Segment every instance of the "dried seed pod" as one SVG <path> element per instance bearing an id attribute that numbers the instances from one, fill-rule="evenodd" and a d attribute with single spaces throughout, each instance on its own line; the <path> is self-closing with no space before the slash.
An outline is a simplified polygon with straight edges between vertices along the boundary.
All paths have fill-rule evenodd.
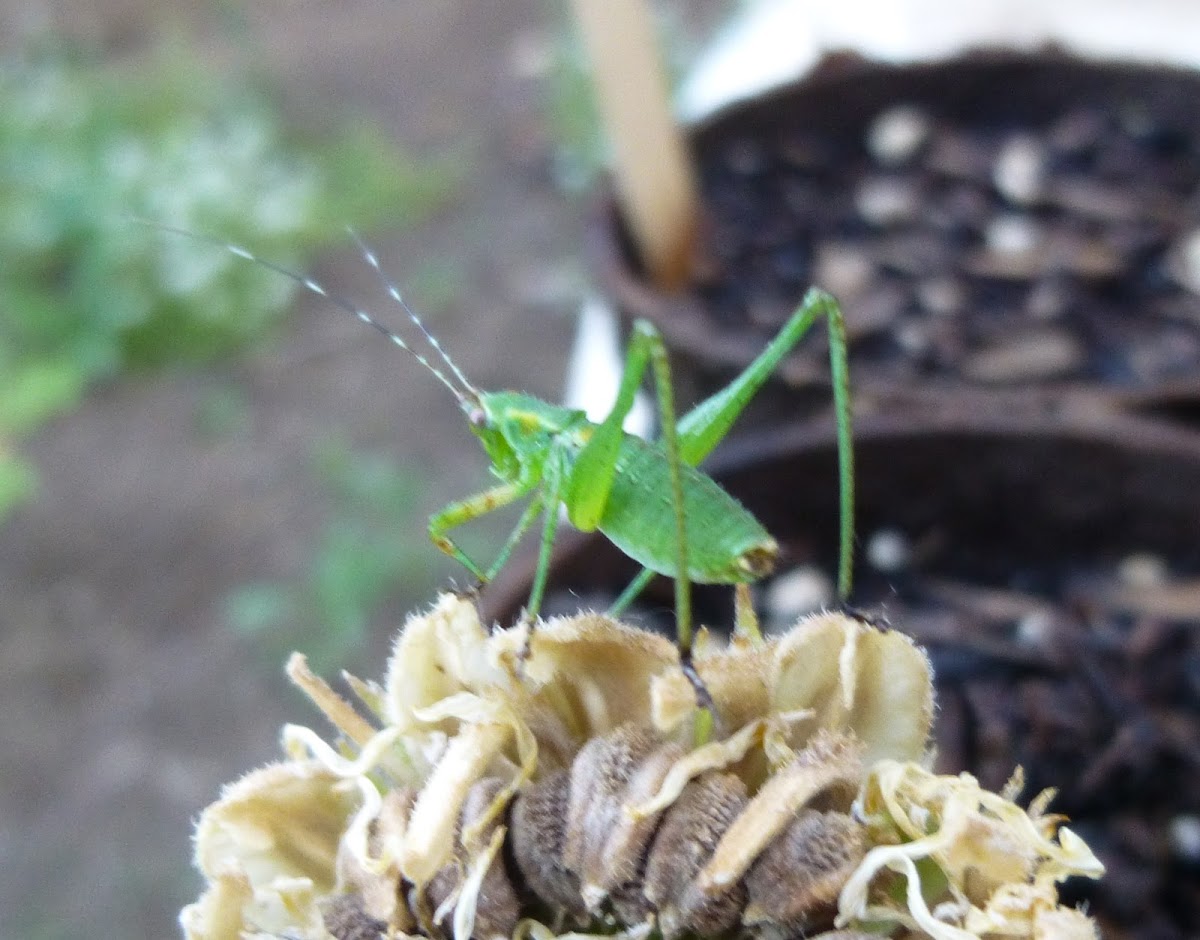
<path id="1" fill-rule="evenodd" d="M 1038 924 L 1058 908 L 1054 882 L 1069 874 L 1096 874 L 1100 866 L 1077 837 L 1056 827 L 1039 803 L 1027 811 L 956 778 L 925 776 L 916 763 L 925 746 L 933 706 L 928 663 L 909 640 L 836 614 L 812 617 L 781 637 L 722 648 L 698 643 L 695 661 L 729 736 L 695 744 L 695 698 L 669 642 L 594 616 L 542 623 L 530 639 L 519 631 L 487 635 L 469 603 L 448 597 L 429 616 L 411 621 L 396 648 L 386 691 L 352 682 L 379 723 L 370 722 L 313 675 L 294 669 L 295 680 L 345 735 L 335 749 L 308 728 L 287 727 L 288 761 L 248 775 L 204 813 L 197 834 L 197 857 L 210 889 L 180 916 L 189 940 L 232 940 L 249 934 L 313 940 L 422 936 L 440 940 L 551 940 L 556 932 L 661 933 L 665 940 L 731 936 L 775 940 L 839 927 L 826 940 L 863 940 L 856 929 L 879 924 L 935 940 L 990 935 L 998 917 L 1014 940 L 1039 940 Z M 920 883 L 897 894 L 897 880 L 907 877 Z M 518 670 L 518 655 L 528 641 L 530 655 Z"/>
<path id="2" fill-rule="evenodd" d="M 464 889 L 470 866 L 479 846 L 486 845 L 499 826 L 498 820 L 487 820 L 487 814 L 504 787 L 504 782 L 496 778 L 485 778 L 471 787 L 460 816 L 459 841 L 460 851 L 454 861 L 441 869 L 425 888 L 427 904 L 434 912 L 433 924 L 444 929 L 450 926 L 449 915 L 453 909 L 448 903 L 456 900 Z M 520 916 L 520 903 L 499 855 L 490 859 L 480 879 L 471 937 L 477 940 L 504 940 L 512 936 Z M 482 820 L 483 824 L 471 841 L 471 845 L 465 844 L 463 836 Z"/>
<path id="3" fill-rule="evenodd" d="M 749 801 L 745 782 L 735 774 L 709 771 L 691 780 L 664 810 L 639 812 L 686 753 L 677 743 L 660 743 L 648 729 L 625 726 L 591 742 L 579 754 L 568 776 L 560 772 L 517 796 L 513 810 L 514 856 L 526 885 L 538 893 L 545 885 L 555 896 L 541 896 L 549 904 L 562 903 L 572 917 L 584 906 L 594 918 L 611 912 L 621 924 L 634 925 L 656 919 L 664 936 L 716 936 L 737 926 L 749 898 L 741 874 L 758 887 L 759 903 L 747 923 L 783 926 L 829 921 L 838 888 L 863 855 L 861 831 L 844 812 L 799 811 L 807 805 L 848 809 L 862 776 L 861 749 L 845 736 L 822 734 L 759 792 L 766 798 Z M 546 817 L 567 804 L 565 827 Z M 722 853 L 724 878 L 710 870 L 719 849 Z M 521 832 L 529 824 L 538 837 Z M 579 892 L 575 898 L 564 898 L 572 888 Z"/>
<path id="4" fill-rule="evenodd" d="M 607 846 L 610 835 L 621 821 L 622 795 L 641 762 L 656 746 L 654 736 L 646 729 L 627 725 L 604 737 L 592 739 L 580 752 L 571 769 L 567 822 L 563 850 L 563 863 L 580 878 L 583 900 L 588 910 L 595 911 L 606 896 L 605 885 L 615 880 L 607 874 L 608 865 Z"/>
<path id="5" fill-rule="evenodd" d="M 812 743 L 785 767 L 768 778 L 721 838 L 711 858 L 698 877 L 698 885 L 702 890 L 711 892 L 742 879 L 761 855 L 791 824 L 796 815 L 806 808 L 849 810 L 864 772 L 861 745 L 848 735 L 821 731 Z"/>
<path id="6" fill-rule="evenodd" d="M 511 838 L 510 845 L 514 860 L 526 887 L 549 907 L 560 912 L 561 918 L 573 924 L 582 923 L 586 913 L 577 877 L 563 862 L 568 801 L 570 790 L 570 773 L 565 770 L 560 770 L 524 789 L 514 804 L 511 814 Z"/>
<path id="7" fill-rule="evenodd" d="M 845 813 L 804 810 L 760 856 L 745 878 L 749 898 L 743 920 L 749 925 L 769 923 L 785 926 L 806 933 L 819 926 L 832 924 L 838 896 L 842 887 L 864 857 L 868 846 L 864 828 Z"/>
<path id="8" fill-rule="evenodd" d="M 745 783 L 733 773 L 710 773 L 690 782 L 673 805 L 659 829 L 646 863 L 644 885 L 646 898 L 657 910 L 660 929 L 668 940 L 690 933 L 700 936 L 715 936 L 735 926 L 745 902 L 745 889 L 741 882 L 715 892 L 701 891 L 694 881 L 712 854 L 721 837 L 748 802 Z"/>
<path id="9" fill-rule="evenodd" d="M 325 929 L 337 940 L 376 940 L 387 933 L 387 923 L 372 917 L 365 911 L 363 898 L 357 894 L 344 894 L 328 899 L 323 905 L 323 921 Z"/>
<path id="10" fill-rule="evenodd" d="M 669 770 L 684 756 L 684 749 L 675 743 L 659 741 L 649 729 L 624 726 L 604 737 L 593 740 L 581 751 L 572 768 L 568 820 L 563 859 L 579 876 L 583 900 L 588 909 L 595 912 L 603 901 L 611 898 L 624 909 L 621 918 L 637 923 L 635 911 L 642 907 L 639 890 L 630 898 L 626 886 L 638 882 L 648 843 L 657 824 L 657 815 L 634 817 L 626 811 L 652 798 Z"/>

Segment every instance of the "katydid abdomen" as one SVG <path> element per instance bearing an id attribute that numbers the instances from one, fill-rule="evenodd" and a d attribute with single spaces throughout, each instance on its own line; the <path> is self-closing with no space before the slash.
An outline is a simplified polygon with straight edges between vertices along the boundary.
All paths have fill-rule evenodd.
<path id="1" fill-rule="evenodd" d="M 681 464 L 685 526 L 688 546 L 687 563 L 689 579 L 701 583 L 727 583 L 752 582 L 772 571 L 778 552 L 778 544 L 748 511 L 709 477 L 689 466 Z M 622 551 L 648 569 L 670 577 L 677 576 L 677 527 L 669 480 L 669 466 L 660 449 L 628 435 L 622 445 L 608 499 L 597 528 Z"/>

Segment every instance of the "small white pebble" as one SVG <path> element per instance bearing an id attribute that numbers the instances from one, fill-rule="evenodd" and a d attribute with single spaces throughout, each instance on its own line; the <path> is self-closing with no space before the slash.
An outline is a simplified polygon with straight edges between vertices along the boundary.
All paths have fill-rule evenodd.
<path id="1" fill-rule="evenodd" d="M 1040 610 L 1030 612 L 1019 619 L 1016 625 L 1016 638 L 1021 645 L 1031 647 L 1044 647 L 1051 634 L 1054 621 L 1052 616 L 1048 611 Z"/>
<path id="2" fill-rule="evenodd" d="M 1160 556 L 1143 552 L 1129 555 L 1120 561 L 1117 570 L 1117 576 L 1121 583 L 1129 588 L 1146 589 L 1158 587 L 1167 582 L 1169 576 L 1166 564 Z"/>
<path id="3" fill-rule="evenodd" d="M 995 217 L 988 225 L 984 236 L 987 246 L 991 251 L 1002 254 L 1022 254 L 1035 250 L 1039 241 L 1039 232 L 1032 220 L 1020 215 L 1005 214 Z"/>
<path id="4" fill-rule="evenodd" d="M 816 252 L 813 281 L 838 298 L 844 304 L 851 298 L 859 296 L 869 285 L 875 272 L 874 262 L 864 251 L 851 245 L 839 243 L 827 243 L 819 246 Z"/>
<path id="5" fill-rule="evenodd" d="M 1200 294 L 1200 228 L 1183 235 L 1174 247 L 1171 268 L 1175 278 L 1184 288 L 1194 294 Z"/>
<path id="6" fill-rule="evenodd" d="M 881 529 L 871 535 L 867 542 L 865 554 L 867 561 L 878 571 L 888 574 L 898 573 L 908 567 L 911 561 L 911 545 L 907 537 L 900 530 L 890 529 Z"/>
<path id="7" fill-rule="evenodd" d="M 1028 205 L 1038 198 L 1044 182 L 1045 154 L 1042 145 L 1036 138 L 1026 134 L 1018 134 L 1009 139 L 1000 150 L 993 168 L 993 183 L 1002 196 L 1019 205 Z"/>
<path id="8" fill-rule="evenodd" d="M 899 325 L 894 331 L 893 335 L 897 344 L 906 355 L 913 359 L 920 359 L 928 353 L 931 345 L 929 336 L 924 324 L 916 320 L 907 320 Z"/>
<path id="9" fill-rule="evenodd" d="M 1045 321 L 1057 319 L 1065 313 L 1069 302 L 1069 296 L 1064 286 L 1052 280 L 1045 280 L 1036 284 L 1030 291 L 1026 298 L 1025 307 L 1027 314 L 1034 320 Z"/>
<path id="10" fill-rule="evenodd" d="M 801 616 L 826 608 L 833 602 L 834 590 L 832 580 L 820 569 L 811 565 L 804 565 L 787 572 L 773 579 L 765 591 L 765 609 L 768 621 L 773 628 L 787 629 Z"/>
<path id="11" fill-rule="evenodd" d="M 911 185 L 896 179 L 882 177 L 862 180 L 855 192 L 855 205 L 862 218 L 870 224 L 880 227 L 909 221 L 916 217 L 920 206 L 916 191 Z"/>
<path id="12" fill-rule="evenodd" d="M 875 118 L 868 130 L 866 140 L 868 151 L 879 163 L 890 166 L 900 165 L 915 156 L 929 137 L 931 125 L 925 113 L 912 105 L 900 105 L 884 111 Z"/>
<path id="13" fill-rule="evenodd" d="M 918 282 L 916 289 L 917 301 L 923 309 L 931 314 L 939 316 L 951 316 L 960 312 L 966 303 L 962 286 L 950 277 L 931 277 Z"/>
<path id="14" fill-rule="evenodd" d="M 1173 854 L 1180 859 L 1188 863 L 1193 864 L 1200 862 L 1200 816 L 1181 814 L 1171 818 L 1168 826 L 1170 842 Z"/>

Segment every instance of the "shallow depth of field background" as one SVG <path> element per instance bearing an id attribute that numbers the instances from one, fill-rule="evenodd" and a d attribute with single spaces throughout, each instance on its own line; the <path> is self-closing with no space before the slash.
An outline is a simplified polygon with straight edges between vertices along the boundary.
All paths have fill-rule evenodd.
<path id="1" fill-rule="evenodd" d="M 591 286 L 581 255 L 596 166 L 604 159 L 565 0 L 216 0 L 166 5 L 142 0 L 0 0 L 0 913 L 0 938 L 176 937 L 176 912 L 202 888 L 189 860 L 192 822 L 223 784 L 276 757 L 282 723 L 320 721 L 281 674 L 288 652 L 302 649 L 318 672 L 378 677 L 404 613 L 430 603 L 440 588 L 467 580 L 425 537 L 428 514 L 489 484 L 486 459 L 449 392 L 381 336 L 311 295 L 214 247 L 140 224 L 135 215 L 233 240 L 305 272 L 404 331 L 406 323 L 344 230 L 355 226 L 476 386 L 560 398 L 577 309 Z M 669 62 L 677 78 L 743 0 L 653 0 Z M 463 544 L 490 558 L 515 514 L 470 526 Z M 880 0 L 860 28 L 885 34 L 902 4 Z M 1158 16 L 1191 0 L 1155 0 Z"/>
<path id="2" fill-rule="evenodd" d="M 449 394 L 377 335 L 309 297 L 296 294 L 272 328 L 254 328 L 196 363 L 178 348 L 192 334 L 168 321 L 140 341 L 167 344 L 87 371 L 73 350 L 62 369 L 29 370 L 16 392 L 0 378 L 0 398 L 22 419 L 0 437 L 0 452 L 36 477 L 36 491 L 7 515 L 0 532 L 0 933 L 23 938 L 174 936 L 176 913 L 201 887 L 188 859 L 191 822 L 224 782 L 276 756 L 280 723 L 313 717 L 280 673 L 288 650 L 308 649 L 319 668 L 377 675 L 402 615 L 460 573 L 430 546 L 423 531 L 428 512 L 487 483 L 486 463 Z M 257 238 L 254 220 L 217 213 L 196 223 L 297 263 L 371 308 L 390 315 L 373 276 L 339 229 L 355 223 L 480 388 L 518 387 L 548 398 L 559 397 L 576 309 L 588 282 L 579 258 L 589 117 L 581 106 L 560 5 L 546 0 L 353 0 L 347 3 L 219 0 L 167 6 L 132 0 L 0 4 L 0 51 L 9 63 L 33 49 L 71 49 L 83 82 L 62 92 L 86 110 L 89 68 L 125 89 L 188 72 L 254 88 L 279 134 L 327 151 L 357 133 L 353 159 L 325 154 L 351 198 L 326 205 L 328 239 L 308 230 L 299 243 L 329 242 L 320 251 L 287 251 L 287 239 Z M 72 253 L 82 245 L 100 271 L 123 270 L 120 251 L 170 236 L 141 228 L 97 196 L 112 172 L 92 165 L 98 181 L 48 185 L 60 238 L 38 272 L 45 318 L 55 318 Z M 728 3 L 660 4 L 683 52 L 706 35 Z M 30 178 L 8 158 L 14 151 L 46 171 L 60 140 L 51 133 L 31 148 L 0 138 L 0 200 Z M 85 290 L 84 304 L 121 319 L 124 283 L 106 273 Z M 180 199 L 213 181 L 196 168 L 177 179 Z M 78 342 L 103 351 L 113 336 L 88 324 Z M 144 154 L 170 190 L 173 157 Z M 379 212 L 371 188 L 380 187 L 398 208 Z M 397 194 L 386 182 L 394 165 L 406 174 Z M 62 147 L 88 147 L 68 126 Z M 388 154 L 371 157 L 372 134 Z M 492 544 L 485 525 L 475 545 Z"/>

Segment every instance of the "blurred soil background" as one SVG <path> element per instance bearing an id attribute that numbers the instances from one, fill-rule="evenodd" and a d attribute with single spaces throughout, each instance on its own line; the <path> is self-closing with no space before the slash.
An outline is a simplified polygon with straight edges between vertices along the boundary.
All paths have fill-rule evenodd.
<path id="1" fill-rule="evenodd" d="M 342 666 L 377 677 L 403 612 L 431 601 L 438 588 L 463 575 L 425 539 L 428 513 L 487 484 L 486 462 L 450 394 L 390 344 L 313 297 L 297 295 L 271 340 L 191 366 L 123 371 L 91 386 L 79 403 L 16 442 L 38 475 L 38 492 L 0 525 L 0 934 L 21 938 L 174 936 L 176 911 L 201 888 L 189 860 L 191 822 L 225 782 L 277 756 L 280 724 L 320 720 L 281 675 L 290 649 L 308 650 L 328 676 Z M 264 80 L 286 123 L 318 139 L 358 117 L 432 167 L 452 154 L 454 179 L 420 223 L 372 218 L 364 235 L 475 384 L 484 389 L 516 387 L 553 400 L 560 396 L 576 310 L 588 283 L 579 257 L 585 198 L 560 158 L 559 118 L 548 105 L 567 31 L 565 5 L 542 0 L 395 0 L 224 2 L 160 5 L 141 0 L 19 2 L 0 1 L 0 51 L 9 56 L 49 35 L 81 45 L 133 82 L 164 45 L 215 74 Z M 334 242 L 304 269 L 403 328 L 357 251 L 334 231 Z M 686 45 L 711 29 L 728 3 L 679 3 L 666 6 Z M 474 544 L 485 553 L 501 529 L 483 524 Z M 117 224 L 113 238 L 146 238 L 146 231 Z M 249 224 L 235 236 L 254 247 Z"/>

